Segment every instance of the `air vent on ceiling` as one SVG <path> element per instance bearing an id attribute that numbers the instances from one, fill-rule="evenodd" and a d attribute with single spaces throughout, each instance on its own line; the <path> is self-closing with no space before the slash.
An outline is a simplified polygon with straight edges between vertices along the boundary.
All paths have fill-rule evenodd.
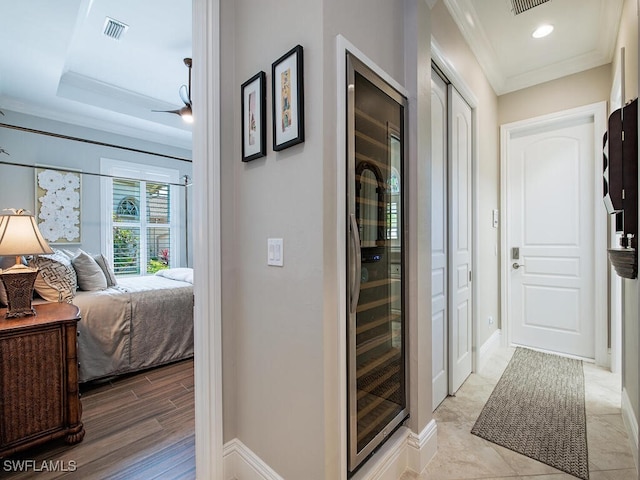
<path id="1" fill-rule="evenodd" d="M 510 0 L 513 14 L 516 15 L 520 14 L 535 7 L 547 2 L 551 0 Z"/>
<path id="2" fill-rule="evenodd" d="M 120 40 L 123 35 L 129 27 L 128 25 L 124 23 L 109 17 L 106 17 L 104 26 L 103 30 L 103 34 L 108 37 L 116 40 Z"/>

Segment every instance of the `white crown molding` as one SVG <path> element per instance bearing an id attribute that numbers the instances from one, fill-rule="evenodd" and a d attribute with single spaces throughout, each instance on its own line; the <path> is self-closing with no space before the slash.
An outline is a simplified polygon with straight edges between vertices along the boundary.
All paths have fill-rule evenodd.
<path id="1" fill-rule="evenodd" d="M 583 55 L 537 69 L 512 76 L 506 76 L 500 69 L 496 54 L 490 43 L 474 8 L 472 0 L 442 0 L 468 45 L 478 61 L 496 94 L 500 95 L 542 83 L 610 63 L 615 52 L 616 36 L 611 32 L 617 32 L 622 10 L 622 2 L 601 2 L 600 19 L 600 33 L 596 49 Z"/>
<path id="2" fill-rule="evenodd" d="M 480 22 L 477 14 L 470 0 L 443 0 L 446 7 L 484 72 L 489 82 L 497 94 L 504 88 L 505 79 L 499 68 L 496 55 Z M 467 20 L 467 16 L 471 17 L 474 26 Z"/>
<path id="3" fill-rule="evenodd" d="M 190 150 L 192 149 L 192 132 L 157 124 L 148 127 L 150 122 L 138 119 L 131 119 L 122 114 L 118 114 L 124 119 L 120 122 L 107 120 L 88 115 L 83 115 L 75 112 L 65 111 L 44 107 L 40 105 L 32 104 L 6 96 L 0 96 L 0 105 L 6 110 L 78 126 L 125 136 L 169 146 Z"/>
<path id="4" fill-rule="evenodd" d="M 502 90 L 496 93 L 500 95 L 504 94 L 553 80 L 601 66 L 610 63 L 612 57 L 603 55 L 601 51 L 593 51 L 586 54 L 561 62 L 549 65 L 539 69 L 506 78 Z"/>

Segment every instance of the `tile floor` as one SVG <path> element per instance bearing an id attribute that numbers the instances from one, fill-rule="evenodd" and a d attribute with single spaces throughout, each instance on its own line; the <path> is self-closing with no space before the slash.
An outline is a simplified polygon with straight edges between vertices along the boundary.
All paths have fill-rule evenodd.
<path id="1" fill-rule="evenodd" d="M 512 479 L 569 480 L 576 478 L 546 465 L 470 434 L 471 429 L 515 349 L 504 348 L 494 352 L 488 366 L 477 374 L 472 374 L 454 397 L 447 398 L 434 413 L 438 430 L 438 452 L 421 475 L 405 473 L 400 480 Z M 637 480 L 637 475 L 620 409 L 620 377 L 592 364 L 584 363 L 588 445 L 590 480 Z"/>

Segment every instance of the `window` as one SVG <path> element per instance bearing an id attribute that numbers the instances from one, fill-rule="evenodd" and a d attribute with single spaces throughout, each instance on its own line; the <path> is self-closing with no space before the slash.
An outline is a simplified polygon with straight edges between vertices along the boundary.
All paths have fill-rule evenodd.
<path id="1" fill-rule="evenodd" d="M 170 183 L 177 183 L 179 171 L 150 166 L 133 164 L 106 159 L 102 159 L 102 172 L 117 178 L 108 178 L 103 181 L 103 191 L 106 233 L 103 243 L 103 249 L 111 260 L 116 275 L 138 275 L 153 274 L 159 270 L 179 265 L 179 219 L 180 215 L 177 187 Z"/>
<path id="2" fill-rule="evenodd" d="M 389 151 L 391 166 L 391 171 L 387 183 L 388 187 L 389 201 L 386 206 L 387 224 L 386 238 L 392 241 L 392 246 L 399 246 L 399 237 L 400 220 L 398 213 L 398 207 L 400 200 L 401 191 L 399 170 L 402 159 L 401 150 L 401 143 L 397 131 L 390 128 L 389 141 Z"/>

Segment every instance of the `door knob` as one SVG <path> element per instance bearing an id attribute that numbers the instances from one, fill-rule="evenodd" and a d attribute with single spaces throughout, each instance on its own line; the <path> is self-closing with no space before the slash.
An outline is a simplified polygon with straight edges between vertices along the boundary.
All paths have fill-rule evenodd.
<path id="1" fill-rule="evenodd" d="M 518 262 L 514 262 L 512 265 L 512 266 L 514 269 L 518 269 L 523 266 L 525 266 L 517 263 Z"/>

